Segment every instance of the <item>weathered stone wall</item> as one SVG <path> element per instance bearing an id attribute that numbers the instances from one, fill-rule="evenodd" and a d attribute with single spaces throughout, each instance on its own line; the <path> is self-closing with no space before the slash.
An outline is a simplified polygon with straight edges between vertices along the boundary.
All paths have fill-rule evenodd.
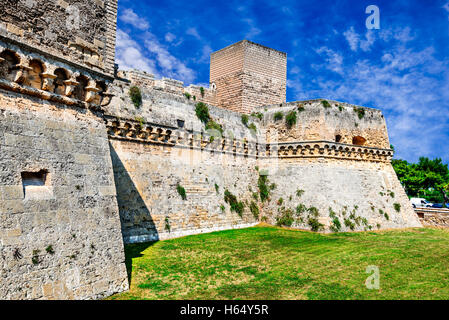
<path id="1" fill-rule="evenodd" d="M 254 137 L 242 122 L 240 114 L 209 105 L 210 116 L 223 126 L 223 136 L 217 136 L 211 143 L 202 123 L 195 116 L 195 103 L 176 93 L 151 87 L 142 87 L 143 103 L 139 109 L 133 106 L 128 95 L 130 83 L 117 80 L 111 88 L 115 96 L 108 108 L 106 115 L 123 231 L 126 242 L 154 240 L 213 230 L 243 226 L 262 220 L 275 224 L 285 210 L 292 209 L 294 214 L 294 227 L 310 229 L 307 212 L 297 215 L 296 207 L 301 204 L 307 208 L 315 207 L 324 232 L 331 231 L 332 220 L 329 216 L 331 208 L 341 223 L 340 231 L 410 227 L 421 226 L 390 164 L 392 153 L 389 147 L 385 123 L 380 111 L 364 108 L 364 116 L 360 118 L 352 105 L 344 104 L 342 111 L 330 100 L 331 108 L 324 108 L 320 101 L 299 102 L 259 108 L 263 118 L 250 117 L 250 123 L 256 123 L 258 135 Z M 269 202 L 262 202 L 259 195 L 258 178 L 265 168 L 269 170 L 268 180 L 277 186 L 271 193 Z M 246 204 L 242 219 L 224 202 L 223 192 L 226 188 Z M 289 129 L 285 124 L 285 114 L 304 104 L 304 111 L 298 112 L 297 124 Z M 352 146 L 352 135 L 363 135 L 368 140 L 364 146 Z M 176 189 L 178 183 L 187 190 L 187 200 L 182 200 Z M 336 133 L 341 133 L 345 127 L 348 132 L 340 143 L 334 141 Z M 274 121 L 273 116 L 279 110 L 285 112 L 283 121 Z M 255 217 L 250 209 L 251 201 L 258 207 L 259 217 Z M 304 192 L 299 198 L 295 193 L 298 189 Z M 225 213 L 221 212 L 220 205 L 225 205 Z M 376 137 L 367 136 L 375 131 Z M 219 193 L 215 189 L 215 182 L 219 187 Z M 165 227 L 168 220 L 170 231 Z M 277 204 L 280 197 L 283 203 Z M 394 203 L 400 204 L 397 210 Z"/>
<path id="2" fill-rule="evenodd" d="M 263 114 L 264 126 L 267 131 L 267 137 L 268 141 L 276 140 L 281 142 L 302 141 L 332 141 L 344 144 L 353 145 L 353 141 L 354 137 L 361 137 L 367 141 L 360 145 L 385 149 L 390 149 L 388 136 L 385 119 L 380 110 L 370 108 L 355 106 L 350 104 L 327 100 L 330 107 L 324 107 L 321 99 L 315 100 L 288 103 L 279 105 L 257 107 L 255 111 Z M 291 111 L 296 112 L 296 124 L 289 128 L 286 122 L 286 117 Z M 275 114 L 280 112 L 282 113 L 282 120 L 275 120 Z"/>
<path id="3" fill-rule="evenodd" d="M 110 152 L 104 123 L 100 115 L 93 114 L 89 110 L 42 100 L 0 89 L 0 286 L 0 299 L 86 299 L 101 298 L 128 288 L 122 240 Z"/>
<path id="4" fill-rule="evenodd" d="M 5 0 L 0 2 L 0 36 L 32 47 L 58 58 L 79 64 L 93 70 L 113 75 L 114 71 L 116 23 L 117 9 L 117 0 L 27 0 Z"/>
<path id="5" fill-rule="evenodd" d="M 314 159 L 286 159 L 261 167 L 270 173 L 268 177 L 270 183 L 276 184 L 276 188 L 272 191 L 270 196 L 271 200 L 264 205 L 263 211 L 269 223 L 275 224 L 280 216 L 289 209 L 293 212 L 294 221 L 292 226 L 303 229 L 311 229 L 309 218 L 316 218 L 323 226 L 321 231 L 328 232 L 335 232 L 331 228 L 335 215 L 341 225 L 340 231 L 357 231 L 396 228 L 417 227 L 421 225 L 390 163 L 386 162 L 375 162 L 351 160 L 340 160 L 323 158 Z M 317 208 L 318 217 L 314 217 L 309 208 Z M 395 203 L 401 206 L 395 209 Z"/>
<path id="6" fill-rule="evenodd" d="M 287 59 L 286 54 L 246 40 L 244 40 L 225 48 L 211 54 L 210 80 L 216 87 L 216 105 L 227 109 L 248 114 L 252 112 L 254 107 L 262 105 L 284 103 L 286 98 L 286 73 Z"/>

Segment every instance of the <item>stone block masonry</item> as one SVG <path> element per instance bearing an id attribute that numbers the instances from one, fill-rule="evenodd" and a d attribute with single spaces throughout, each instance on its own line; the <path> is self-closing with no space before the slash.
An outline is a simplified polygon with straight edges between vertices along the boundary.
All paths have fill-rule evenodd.
<path id="1" fill-rule="evenodd" d="M 0 299 L 88 299 L 104 297 L 128 289 L 128 281 L 124 260 L 123 245 L 112 165 L 104 122 L 98 115 L 61 105 L 0 90 Z M 42 170 L 46 173 L 41 185 L 36 183 L 33 191 L 40 191 L 31 196 L 24 184 L 24 173 L 36 174 L 36 180 Z"/>
<path id="2" fill-rule="evenodd" d="M 286 98 L 286 75 L 287 57 L 285 53 L 271 49 L 249 41 L 244 40 L 211 54 L 211 58 L 210 81 L 216 89 L 216 105 L 220 107 L 239 112 L 248 114 L 252 112 L 254 107 L 262 105 L 277 104 L 285 102 Z"/>
<path id="3" fill-rule="evenodd" d="M 114 71 L 117 0 L 92 0 L 6 1 L 0 4 L 0 299 L 97 299 L 129 289 L 123 243 L 154 241 L 205 232 L 252 226 L 262 221 L 322 232 L 354 231 L 421 226 L 391 166 L 393 152 L 390 148 L 385 120 L 380 111 L 333 101 L 314 100 L 286 103 L 286 54 L 245 40 L 211 54 L 211 81 L 209 89 L 193 85 L 185 87 L 181 81 L 166 78 L 160 79 L 141 71 Z M 195 114 L 197 102 L 206 102 L 214 130 L 208 130 Z M 130 99 L 130 86 L 140 87 L 142 105 L 134 105 Z M 242 115 L 254 113 L 245 122 Z M 287 113 L 291 122 L 287 126 Z"/>

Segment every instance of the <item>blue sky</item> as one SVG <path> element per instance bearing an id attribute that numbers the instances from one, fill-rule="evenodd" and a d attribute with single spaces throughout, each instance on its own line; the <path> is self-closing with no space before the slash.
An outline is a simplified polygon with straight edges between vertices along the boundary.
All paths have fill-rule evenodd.
<path id="1" fill-rule="evenodd" d="M 138 69 L 148 71 L 158 77 L 167 77 L 182 80 L 187 85 L 192 83 L 209 86 L 209 54 L 244 38 L 287 53 L 288 61 L 287 101 L 326 98 L 381 109 L 386 117 L 391 142 L 396 148 L 396 157 L 415 162 L 419 156 L 440 157 L 447 163 L 449 156 L 449 0 L 420 1 L 402 0 L 376 1 L 341 1 L 337 0 L 303 1 L 239 1 L 231 0 L 220 2 L 197 0 L 183 1 L 175 0 L 143 1 L 119 0 L 117 36 L 117 62 L 121 69 Z M 364 11 L 368 5 L 377 5 L 380 10 L 380 30 L 367 30 L 365 22 L 368 16 Z"/>

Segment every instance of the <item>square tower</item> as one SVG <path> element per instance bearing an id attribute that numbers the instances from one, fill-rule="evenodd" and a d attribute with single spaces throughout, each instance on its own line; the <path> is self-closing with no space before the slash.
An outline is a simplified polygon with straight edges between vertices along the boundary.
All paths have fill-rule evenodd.
<path id="1" fill-rule="evenodd" d="M 282 103 L 286 101 L 286 85 L 287 57 L 286 53 L 275 50 L 247 40 L 243 40 L 211 54 L 210 73 L 210 78 L 211 88 L 216 88 L 216 100 L 217 106 L 227 109 L 243 113 L 250 114 L 255 106 Z"/>

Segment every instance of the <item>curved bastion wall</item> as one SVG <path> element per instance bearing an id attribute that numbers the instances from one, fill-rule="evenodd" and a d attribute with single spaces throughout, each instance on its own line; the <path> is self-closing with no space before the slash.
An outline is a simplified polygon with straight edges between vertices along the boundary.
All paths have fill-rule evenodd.
<path id="1" fill-rule="evenodd" d="M 274 224 L 291 212 L 294 221 L 290 226 L 311 230 L 316 219 L 321 225 L 320 231 L 331 232 L 340 224 L 339 231 L 357 231 L 421 226 L 394 172 L 390 162 L 393 155 L 389 142 L 384 118 L 381 111 L 328 100 L 330 106 L 323 107 L 322 99 L 258 107 L 244 126 L 241 114 L 209 105 L 210 117 L 222 126 L 224 133 L 215 135 L 212 142 L 209 133 L 195 114 L 196 103 L 182 94 L 181 88 L 176 92 L 159 85 L 144 83 L 134 76 L 129 82 L 118 79 L 110 89 L 115 95 L 107 109 L 106 117 L 123 231 L 125 242 L 137 242 L 230 228 L 242 227 L 264 221 Z M 266 201 L 260 201 L 259 176 L 267 174 L 267 184 L 276 184 Z M 245 205 L 241 217 L 225 201 L 225 189 Z M 139 84 L 143 99 L 141 108 L 134 107 L 129 96 L 130 87 Z M 290 127 L 286 123 L 286 115 L 293 110 L 297 115 L 296 123 Z M 185 188 L 187 199 L 183 200 L 177 189 L 178 184 Z M 282 111 L 283 120 L 274 120 L 274 114 Z M 363 143 L 353 144 L 355 136 L 363 138 Z M 251 123 L 255 124 L 257 135 L 249 129 Z M 361 108 L 364 116 L 358 115 Z"/>

